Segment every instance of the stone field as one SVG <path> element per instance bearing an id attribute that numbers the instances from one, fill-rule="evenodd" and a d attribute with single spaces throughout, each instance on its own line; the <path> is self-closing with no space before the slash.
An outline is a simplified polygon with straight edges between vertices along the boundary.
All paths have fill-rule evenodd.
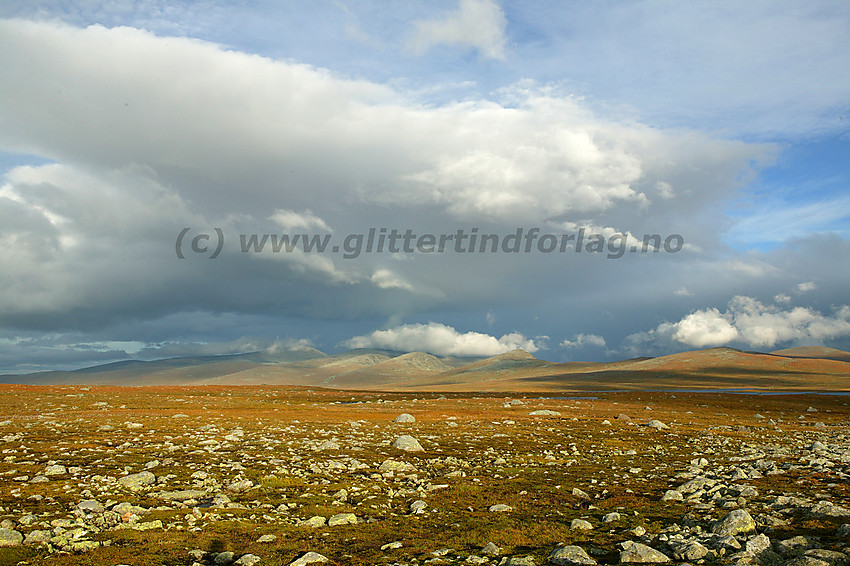
<path id="1" fill-rule="evenodd" d="M 701 393 L 596 393 L 591 397 L 543 397 L 530 393 L 439 394 L 358 392 L 287 387 L 144 387 L 4 385 L 0 399 L 0 565 L 182 565 L 399 564 L 581 565 L 635 563 L 850 566 L 850 397 L 838 395 L 748 395 Z"/>

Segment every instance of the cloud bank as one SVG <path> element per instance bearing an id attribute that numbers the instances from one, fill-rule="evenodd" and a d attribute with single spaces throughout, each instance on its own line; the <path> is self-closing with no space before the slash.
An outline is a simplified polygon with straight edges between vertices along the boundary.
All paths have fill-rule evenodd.
<path id="1" fill-rule="evenodd" d="M 671 339 L 685 345 L 700 348 L 736 344 L 757 348 L 773 348 L 780 344 L 794 343 L 801 344 L 820 344 L 833 339 L 850 336 L 850 306 L 842 305 L 834 308 L 832 315 L 826 315 L 810 308 L 798 307 L 785 310 L 777 305 L 764 304 L 752 297 L 736 296 L 729 303 L 726 310 L 722 312 L 715 308 L 697 310 L 674 323 L 663 323 L 654 331 L 659 337 Z"/>

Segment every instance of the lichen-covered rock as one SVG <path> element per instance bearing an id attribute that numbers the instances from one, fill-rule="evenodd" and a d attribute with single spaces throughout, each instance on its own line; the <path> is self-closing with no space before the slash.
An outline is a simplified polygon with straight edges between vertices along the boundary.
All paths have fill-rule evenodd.
<path id="1" fill-rule="evenodd" d="M 744 534 L 755 531 L 756 527 L 755 521 L 746 510 L 741 509 L 737 509 L 730 512 L 718 521 L 712 527 L 712 532 L 721 535 L 731 535 Z"/>
<path id="2" fill-rule="evenodd" d="M 591 566 L 598 563 L 586 553 L 581 546 L 571 545 L 555 548 L 548 556 L 549 563 L 560 566 L 582 566 L 587 565 Z"/>
<path id="3" fill-rule="evenodd" d="M 425 450 L 418 441 L 418 440 L 411 436 L 407 435 L 402 435 L 395 439 L 392 445 L 394 448 L 411 452 L 420 452 Z"/>
<path id="4" fill-rule="evenodd" d="M 355 513 L 340 513 L 335 515 L 334 515 L 328 519 L 328 526 L 334 526 L 352 524 L 357 524 L 357 519 Z"/>
<path id="5" fill-rule="evenodd" d="M 662 563 L 671 561 L 671 559 L 661 552 L 646 545 L 629 541 L 628 543 L 624 543 L 625 548 L 620 554 L 620 563 L 635 563 L 639 564 L 650 563 Z"/>
<path id="6" fill-rule="evenodd" d="M 128 475 L 123 477 L 118 480 L 120 484 L 132 490 L 136 490 L 155 483 L 156 481 L 156 477 L 152 472 L 146 471 Z"/>
<path id="7" fill-rule="evenodd" d="M 23 535 L 17 530 L 6 528 L 0 528 L 0 547 L 8 547 L 21 545 L 24 539 Z"/>
<path id="8" fill-rule="evenodd" d="M 310 551 L 306 553 L 295 561 L 291 562 L 289 566 L 306 566 L 307 564 L 320 563 L 328 562 L 328 559 L 324 556 L 318 553 Z"/>

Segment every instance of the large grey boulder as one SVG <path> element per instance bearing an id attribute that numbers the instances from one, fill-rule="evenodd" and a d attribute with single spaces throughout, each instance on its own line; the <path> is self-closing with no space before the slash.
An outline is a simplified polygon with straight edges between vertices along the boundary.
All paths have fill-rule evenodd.
<path id="1" fill-rule="evenodd" d="M 135 474 L 131 474 L 123 477 L 118 480 L 120 484 L 132 490 L 136 490 L 155 483 L 156 481 L 156 477 L 152 472 L 144 471 Z"/>
<path id="2" fill-rule="evenodd" d="M 425 450 L 418 441 L 414 437 L 407 435 L 401 435 L 392 444 L 393 448 L 411 452 L 420 452 Z"/>
<path id="3" fill-rule="evenodd" d="M 307 564 L 320 563 L 328 562 L 328 559 L 324 556 L 318 553 L 310 551 L 303 555 L 295 561 L 291 562 L 289 566 L 306 566 Z"/>
<path id="4" fill-rule="evenodd" d="M 620 554 L 620 563 L 637 563 L 641 564 L 650 563 L 662 563 L 671 561 L 671 559 L 661 552 L 643 544 L 630 541 L 624 544 L 625 548 Z"/>
<path id="5" fill-rule="evenodd" d="M 712 525 L 712 532 L 722 536 L 744 534 L 756 531 L 756 525 L 754 520 L 746 510 L 741 509 L 737 509 L 730 512 L 718 521 Z"/>
<path id="6" fill-rule="evenodd" d="M 591 566 L 598 563 L 586 553 L 581 547 L 573 545 L 569 545 L 555 548 L 548 556 L 549 563 L 560 566 Z"/>
<path id="7" fill-rule="evenodd" d="M 23 543 L 24 537 L 20 532 L 16 530 L 5 528 L 0 528 L 0 547 L 18 546 Z"/>
<path id="8" fill-rule="evenodd" d="M 529 413 L 529 416 L 548 416 L 557 417 L 561 416 L 561 413 L 557 411 L 551 410 L 541 409 L 543 410 L 536 410 Z"/>
<path id="9" fill-rule="evenodd" d="M 340 513 L 335 515 L 334 515 L 328 519 L 328 526 L 334 526 L 352 524 L 357 524 L 357 519 L 355 513 Z"/>

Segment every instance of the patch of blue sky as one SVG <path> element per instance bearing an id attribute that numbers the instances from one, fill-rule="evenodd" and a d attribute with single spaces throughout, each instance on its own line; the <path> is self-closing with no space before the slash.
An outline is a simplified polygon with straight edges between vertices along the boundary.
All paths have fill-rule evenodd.
<path id="1" fill-rule="evenodd" d="M 779 247 L 790 240 L 816 234 L 831 233 L 850 239 L 850 139 L 841 135 L 788 145 L 781 153 L 776 163 L 762 171 L 758 178 L 743 191 L 740 197 L 731 203 L 726 212 L 734 221 L 734 226 L 727 234 L 726 243 L 736 249 L 765 251 Z"/>

